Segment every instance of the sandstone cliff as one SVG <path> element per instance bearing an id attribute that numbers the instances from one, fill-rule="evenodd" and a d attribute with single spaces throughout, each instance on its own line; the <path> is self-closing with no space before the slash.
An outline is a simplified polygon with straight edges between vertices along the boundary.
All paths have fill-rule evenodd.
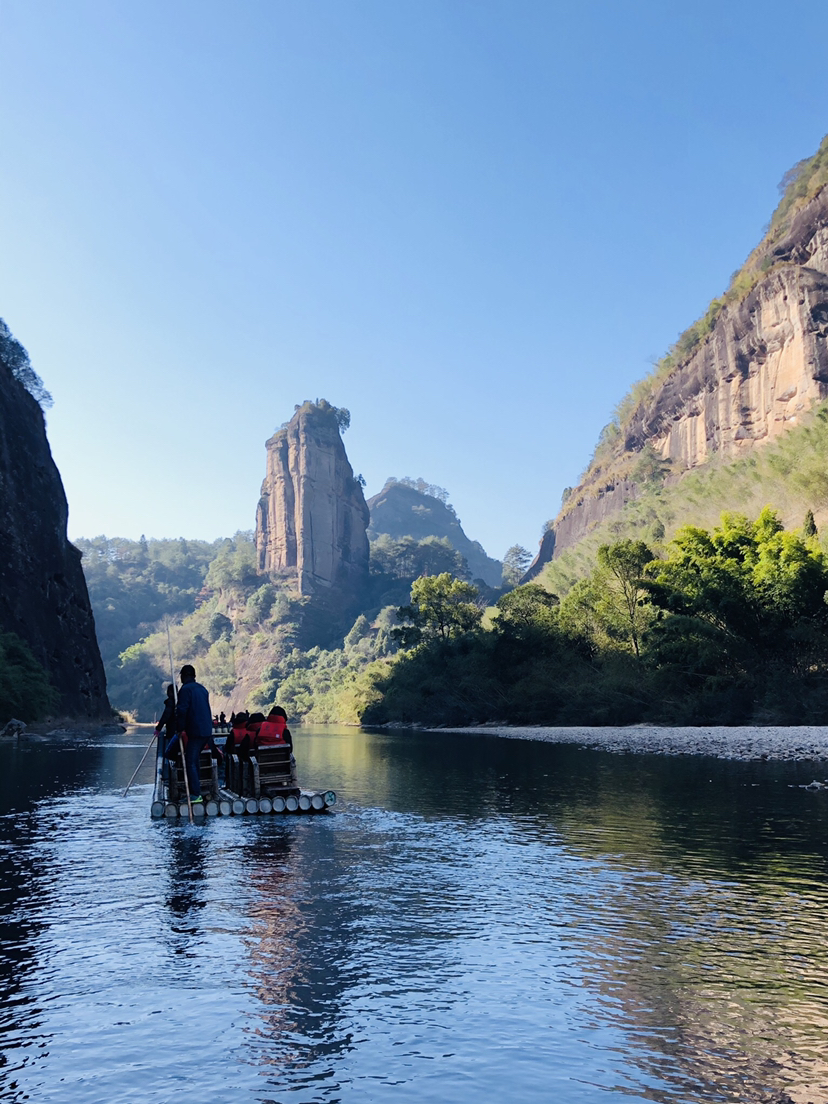
<path id="1" fill-rule="evenodd" d="M 79 553 L 67 540 L 67 504 L 60 476 L 50 453 L 41 406 L 12 373 L 7 340 L 0 352 L 0 630 L 15 633 L 28 644 L 61 696 L 61 711 L 68 716 L 98 718 L 110 715 L 104 672 L 95 635 L 95 628 Z M 10 348 L 22 349 L 13 340 Z"/>
<path id="2" fill-rule="evenodd" d="M 713 303 L 707 317 L 697 324 L 695 342 L 689 352 L 681 340 L 660 375 L 618 423 L 611 425 L 590 466 L 555 520 L 554 557 L 561 554 L 637 496 L 644 481 L 652 477 L 652 465 L 641 464 L 647 454 L 665 465 L 661 474 L 673 481 L 717 456 L 731 459 L 776 438 L 798 422 L 804 412 L 828 395 L 828 186 L 821 184 L 786 220 L 774 226 L 740 273 L 744 293 L 731 293 Z M 550 548 L 540 552 L 535 571 L 550 558 Z M 815 162 L 828 154 L 825 142 Z"/>
<path id="3" fill-rule="evenodd" d="M 291 421 L 267 441 L 267 465 L 256 519 L 256 546 L 259 571 L 291 587 L 298 595 L 347 602 L 360 592 L 369 575 L 369 547 L 366 532 L 370 515 L 360 485 L 354 477 L 340 434 L 336 409 L 323 400 L 317 403 L 307 402 L 297 409 Z"/>

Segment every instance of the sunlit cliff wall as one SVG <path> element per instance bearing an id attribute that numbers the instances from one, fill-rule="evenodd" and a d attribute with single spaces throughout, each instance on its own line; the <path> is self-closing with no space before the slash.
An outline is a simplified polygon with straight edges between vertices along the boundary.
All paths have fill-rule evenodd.
<path id="1" fill-rule="evenodd" d="M 322 597 L 337 591 L 353 596 L 367 580 L 369 567 L 368 510 L 359 482 L 355 479 L 342 442 L 335 409 L 323 401 L 318 404 L 306 403 L 299 407 L 290 422 L 267 441 L 267 466 L 257 513 L 256 540 L 259 572 L 291 585 L 300 595 Z"/>
<path id="2" fill-rule="evenodd" d="M 614 447 L 601 449 L 555 520 L 554 557 L 574 545 L 595 526 L 609 519 L 640 491 L 635 466 L 646 448 L 670 465 L 668 478 L 675 479 L 715 457 L 734 458 L 779 436 L 815 403 L 828 397 L 828 187 L 824 187 L 793 216 L 783 235 L 758 247 L 753 285 L 741 299 L 722 304 L 708 333 L 691 354 L 680 359 L 622 421 Z M 543 549 L 533 568 L 537 570 L 543 561 Z"/>

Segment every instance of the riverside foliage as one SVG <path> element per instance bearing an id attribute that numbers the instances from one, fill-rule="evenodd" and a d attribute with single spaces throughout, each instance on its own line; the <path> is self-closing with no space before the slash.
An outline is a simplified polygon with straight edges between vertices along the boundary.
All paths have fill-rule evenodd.
<path id="1" fill-rule="evenodd" d="M 365 723 L 420 722 L 455 724 L 500 720 L 516 723 L 577 724 L 618 724 L 648 721 L 694 724 L 773 720 L 790 723 L 821 722 L 828 704 L 828 565 L 815 537 L 784 530 L 775 512 L 765 508 L 754 522 L 738 514 L 725 514 L 713 530 L 687 526 L 663 549 L 630 539 L 601 547 L 596 568 L 560 601 L 541 586 L 528 584 L 500 598 L 490 631 L 477 627 L 423 640 L 373 676 L 374 699 L 362 715 Z"/>
<path id="2" fill-rule="evenodd" d="M 541 724 L 620 724 L 648 721 L 691 724 L 757 722 L 820 723 L 828 706 L 828 566 L 811 512 L 800 531 L 785 530 L 776 512 L 765 507 L 754 520 L 726 512 L 713 527 L 685 526 L 669 541 L 624 537 L 596 547 L 591 567 L 557 596 L 537 581 L 505 592 L 479 589 L 468 581 L 463 561 L 440 541 L 382 541 L 377 548 L 361 614 L 326 644 L 309 647 L 302 637 L 311 609 L 304 600 L 257 574 L 251 533 L 213 543 L 84 541 L 84 557 L 114 704 L 148 720 L 159 707 L 169 667 L 165 618 L 169 618 L 173 655 L 194 661 L 218 708 L 243 686 L 246 707 L 266 709 L 278 701 L 294 720 L 321 722 L 462 724 L 489 721 Z"/>

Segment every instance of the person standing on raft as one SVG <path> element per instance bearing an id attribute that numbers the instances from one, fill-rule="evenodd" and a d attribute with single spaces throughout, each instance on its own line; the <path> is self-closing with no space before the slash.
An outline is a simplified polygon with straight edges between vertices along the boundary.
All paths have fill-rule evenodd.
<path id="1" fill-rule="evenodd" d="M 199 759 L 202 750 L 211 743 L 213 736 L 213 721 L 208 692 L 204 686 L 196 682 L 196 674 L 193 666 L 188 664 L 182 667 L 180 673 L 181 687 L 179 691 L 176 715 L 176 727 L 179 734 L 187 734 L 185 759 L 190 791 L 191 802 L 195 804 L 203 801 L 200 788 Z"/>
<path id="2" fill-rule="evenodd" d="M 156 734 L 159 738 L 157 755 L 161 756 L 166 745 L 170 744 L 176 733 L 175 724 L 176 706 L 174 688 L 171 683 L 167 688 L 167 693 L 162 714 L 155 727 Z M 162 744 L 160 738 L 161 730 L 166 729 L 165 740 Z"/>

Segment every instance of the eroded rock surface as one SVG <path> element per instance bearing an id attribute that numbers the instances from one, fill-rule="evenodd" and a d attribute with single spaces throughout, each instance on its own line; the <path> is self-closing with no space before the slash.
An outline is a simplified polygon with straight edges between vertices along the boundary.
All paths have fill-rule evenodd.
<path id="1" fill-rule="evenodd" d="M 267 466 L 257 513 L 256 542 L 259 571 L 292 586 L 299 595 L 318 597 L 356 594 L 367 580 L 369 571 L 368 508 L 345 452 L 334 407 L 323 401 L 318 404 L 306 402 L 296 412 L 290 422 L 267 441 Z"/>
<path id="2" fill-rule="evenodd" d="M 709 335 L 687 360 L 672 371 L 650 398 L 640 403 L 626 425 L 622 448 L 613 463 L 594 464 L 568 500 L 555 522 L 555 556 L 570 548 L 598 524 L 620 511 L 638 490 L 628 462 L 648 446 L 671 466 L 672 478 L 706 463 L 714 456 L 734 458 L 779 436 L 817 402 L 828 397 L 828 190 L 826 186 L 796 215 L 786 236 L 764 255 L 763 268 L 769 270 L 742 301 L 722 309 Z"/>

